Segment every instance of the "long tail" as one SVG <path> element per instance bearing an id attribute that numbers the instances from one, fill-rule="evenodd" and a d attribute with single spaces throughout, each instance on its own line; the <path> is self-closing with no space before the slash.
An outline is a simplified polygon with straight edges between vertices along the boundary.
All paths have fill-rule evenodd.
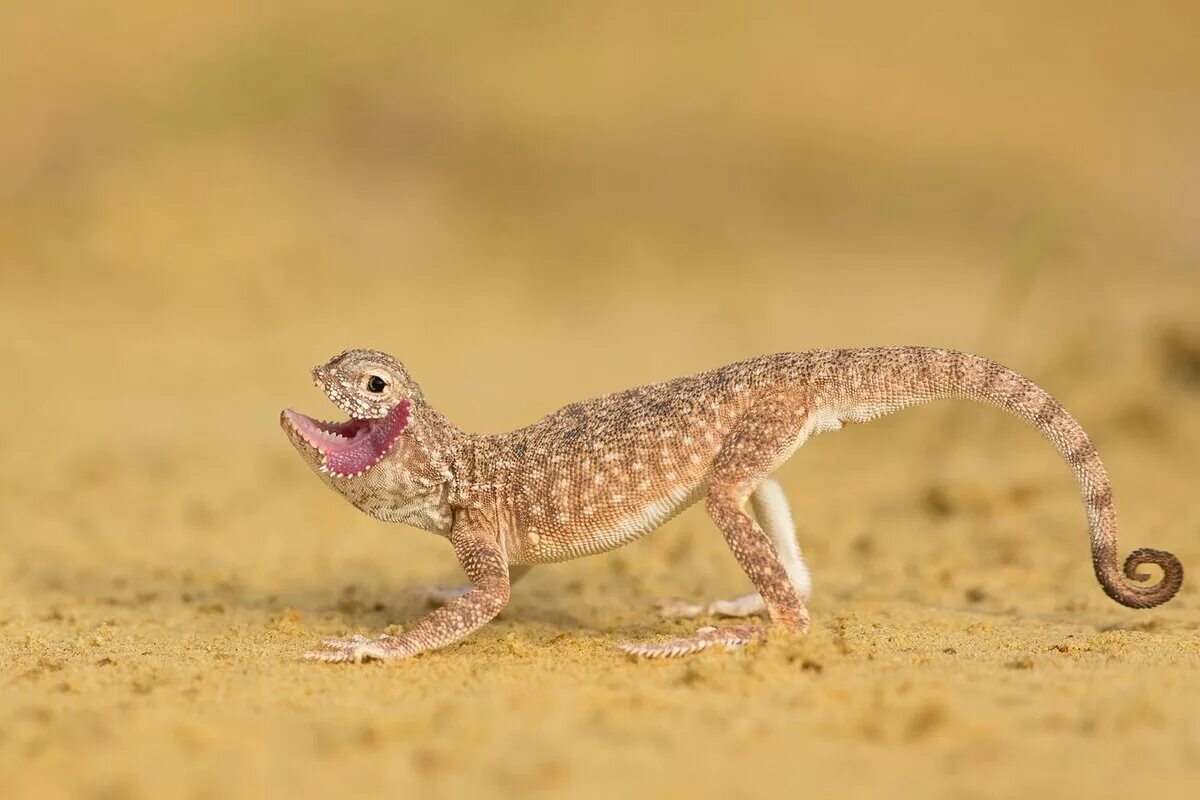
<path id="1" fill-rule="evenodd" d="M 839 410 L 844 420 L 862 422 L 911 405 L 947 398 L 963 397 L 998 407 L 1029 423 L 1051 442 L 1072 469 L 1079 483 L 1087 513 L 1095 575 L 1106 594 L 1118 603 L 1133 608 L 1149 608 L 1166 602 L 1180 590 L 1184 570 L 1178 558 L 1169 552 L 1146 548 L 1135 549 L 1120 566 L 1117 554 L 1117 521 L 1109 477 L 1089 436 L 1059 402 L 1037 384 L 1006 367 L 982 357 L 941 349 L 905 347 L 821 352 L 812 368 L 813 377 L 834 395 L 827 400 L 843 404 Z M 1163 571 L 1160 581 L 1149 585 L 1150 575 L 1139 570 L 1145 564 L 1155 564 Z"/>

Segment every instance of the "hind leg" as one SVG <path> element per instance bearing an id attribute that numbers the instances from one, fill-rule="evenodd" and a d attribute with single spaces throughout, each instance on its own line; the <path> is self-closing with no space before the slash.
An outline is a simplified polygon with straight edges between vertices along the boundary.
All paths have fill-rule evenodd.
<path id="1" fill-rule="evenodd" d="M 759 524 L 745 510 L 745 504 L 752 494 L 767 478 L 775 465 L 788 457 L 802 441 L 806 411 L 796 398 L 781 396 L 755 406 L 731 431 L 716 458 L 709 484 L 706 504 L 708 512 L 721 531 L 739 563 L 758 590 L 772 624 L 793 631 L 807 632 L 809 622 L 808 612 L 774 546 Z M 675 656 L 703 650 L 715 644 L 722 644 L 728 649 L 739 647 L 762 635 L 763 628 L 741 626 L 703 629 L 693 636 L 659 644 L 633 644 L 621 646 L 626 652 L 649 657 Z"/>
<path id="2" fill-rule="evenodd" d="M 771 539 L 791 583 L 802 600 L 806 603 L 811 599 L 813 589 L 811 575 L 799 546 L 794 522 L 787 499 L 779 482 L 770 476 L 753 492 L 750 502 L 759 523 Z"/>
<path id="3" fill-rule="evenodd" d="M 812 589 L 811 577 L 797 542 L 794 524 L 787 499 L 779 482 L 773 477 L 769 477 L 752 493 L 750 501 L 756 519 L 771 540 L 793 586 L 806 604 L 811 599 Z M 706 604 L 693 603 L 677 598 L 665 598 L 655 603 L 661 615 L 670 619 L 690 619 L 705 615 L 724 617 L 746 617 L 764 613 L 766 606 L 760 594 L 754 592 L 733 598 L 716 600 Z"/>

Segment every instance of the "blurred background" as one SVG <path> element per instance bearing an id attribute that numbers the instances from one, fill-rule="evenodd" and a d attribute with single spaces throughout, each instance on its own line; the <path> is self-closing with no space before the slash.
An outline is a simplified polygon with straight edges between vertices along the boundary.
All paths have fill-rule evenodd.
<path id="1" fill-rule="evenodd" d="M 1133 765 L 1172 790 L 1197 777 L 1194 684 L 1200 612 L 1192 586 L 1150 622 L 1112 606 L 1093 585 L 1071 476 L 1036 435 L 991 410 L 947 405 L 814 442 L 784 474 L 817 579 L 819 630 L 785 654 L 637 670 L 611 653 L 611 639 L 677 631 L 652 619 L 651 597 L 742 592 L 744 579 L 702 513 L 625 552 L 535 573 L 498 626 L 451 652 L 404 665 L 337 672 L 292 661 L 317 636 L 406 622 L 420 611 L 399 596 L 410 583 L 458 580 L 445 544 L 361 517 L 310 478 L 275 426 L 280 407 L 330 414 L 307 369 L 348 346 L 383 348 L 404 360 L 437 406 L 468 430 L 508 430 L 570 401 L 771 351 L 919 343 L 981 352 L 1038 379 L 1078 414 L 1107 457 L 1127 525 L 1123 545 L 1163 547 L 1200 560 L 1200 514 L 1194 496 L 1200 425 L 1200 11 L 1196 3 L 635 3 L 27 2 L 0 6 L 0 351 L 5 367 L 0 436 L 0 660 L 11 680 L 0 692 L 0 774 L 29 796 L 258 796 L 280 791 L 552 792 L 798 790 L 797 763 L 816 773 L 838 763 L 866 793 L 900 776 L 917 793 L 985 797 L 1074 786 L 1103 797 Z M 1068 637 L 1098 637 L 1077 663 L 1027 670 Z M 999 639 L 947 644 L 970 625 L 997 626 Z M 911 615 L 899 631 L 878 631 L 896 602 Z M 978 653 L 972 668 L 946 663 L 948 650 Z"/>

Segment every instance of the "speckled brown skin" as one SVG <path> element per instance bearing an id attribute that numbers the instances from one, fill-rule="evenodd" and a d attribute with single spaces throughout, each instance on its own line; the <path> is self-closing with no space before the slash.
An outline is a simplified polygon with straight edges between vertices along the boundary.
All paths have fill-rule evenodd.
<path id="1" fill-rule="evenodd" d="M 772 625 L 788 630 L 807 631 L 809 614 L 762 527 L 744 510 L 750 496 L 810 436 L 938 398 L 963 397 L 996 405 L 1036 427 L 1064 457 L 1079 480 L 1088 516 L 1095 572 L 1107 595 L 1123 605 L 1142 609 L 1168 601 L 1182 585 L 1182 566 L 1171 553 L 1146 549 L 1133 551 L 1122 568 L 1117 559 L 1116 520 L 1109 480 L 1089 436 L 1058 402 L 1033 382 L 988 359 L 941 349 L 905 347 L 787 353 L 754 358 L 700 374 L 619 392 L 565 407 L 529 426 L 500 436 L 464 433 L 428 405 L 421 390 L 398 360 L 377 351 L 350 350 L 314 370 L 315 381 L 344 411 L 356 418 L 382 417 L 399 402 L 411 403 L 410 424 L 391 451 L 373 469 L 358 477 L 334 477 L 320 471 L 322 455 L 284 418 L 281 423 L 299 452 L 326 483 L 368 514 L 384 520 L 408 523 L 449 538 L 473 586 L 400 635 L 327 641 L 311 658 L 338 662 L 411 656 L 459 640 L 495 617 L 509 600 L 510 567 L 561 561 L 617 548 L 653 530 L 700 498 L 761 596 Z M 696 636 L 659 644 L 626 645 L 627 652 L 651 657 L 684 654 L 717 644 L 733 648 L 755 639 L 764 629 L 739 626 L 703 629 Z M 1162 568 L 1162 580 L 1151 586 L 1137 569 L 1148 562 Z M 366 393 L 363 382 L 374 374 L 387 379 L 383 395 Z"/>

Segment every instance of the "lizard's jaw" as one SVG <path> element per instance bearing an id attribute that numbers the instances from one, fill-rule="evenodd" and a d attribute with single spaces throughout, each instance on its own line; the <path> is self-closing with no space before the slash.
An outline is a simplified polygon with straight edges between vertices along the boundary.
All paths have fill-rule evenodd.
<path id="1" fill-rule="evenodd" d="M 289 409 L 282 412 L 281 423 L 299 449 L 308 448 L 309 452 L 305 454 L 319 471 L 338 478 L 358 477 L 366 473 L 389 453 L 409 423 L 411 401 L 404 399 L 384 416 L 377 418 L 353 418 L 343 422 L 332 422 L 317 420 Z"/>

